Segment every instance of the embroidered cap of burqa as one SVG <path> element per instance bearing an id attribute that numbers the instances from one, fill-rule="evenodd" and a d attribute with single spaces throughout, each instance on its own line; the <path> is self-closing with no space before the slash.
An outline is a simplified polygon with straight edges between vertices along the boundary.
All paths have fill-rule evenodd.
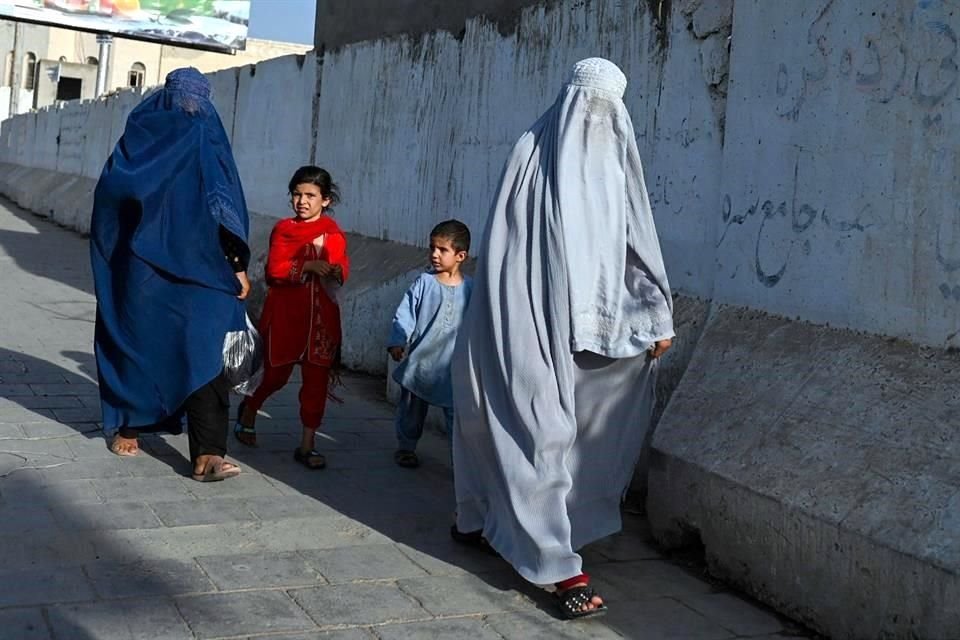
<path id="1" fill-rule="evenodd" d="M 525 578 L 540 585 L 554 583 L 580 574 L 582 562 L 575 549 L 620 529 L 619 506 L 652 419 L 656 363 L 646 355 L 653 342 L 673 336 L 671 295 L 646 190 L 632 123 L 622 99 L 626 85 L 625 75 L 612 62 L 594 57 L 577 63 L 554 105 L 517 142 L 506 164 L 484 233 L 471 303 L 459 335 L 454 370 L 455 406 L 454 457 L 459 530 L 482 531 L 490 542 Z"/>
<path id="2" fill-rule="evenodd" d="M 98 305 L 95 338 L 104 430 L 155 425 L 176 414 L 188 396 L 218 376 L 223 366 L 222 352 L 225 333 L 246 326 L 239 282 L 225 257 L 220 234 L 232 234 L 245 248 L 248 234 L 248 214 L 238 174 L 226 133 L 211 101 L 211 90 L 207 79 L 194 68 L 171 71 L 163 88 L 147 96 L 129 115 L 125 130 L 104 168 L 96 188 L 91 229 L 91 257 Z"/>

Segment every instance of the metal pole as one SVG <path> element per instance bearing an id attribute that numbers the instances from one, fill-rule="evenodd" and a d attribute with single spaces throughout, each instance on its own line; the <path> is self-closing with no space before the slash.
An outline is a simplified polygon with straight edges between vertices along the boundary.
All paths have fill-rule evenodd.
<path id="1" fill-rule="evenodd" d="M 109 66 L 113 39 L 111 35 L 107 34 L 97 34 L 97 42 L 99 46 L 98 65 L 96 83 L 96 96 L 99 97 L 107 92 L 108 79 L 107 75 Z"/>
<path id="2" fill-rule="evenodd" d="M 14 25 L 14 39 L 11 80 L 11 92 L 9 106 L 9 116 L 12 117 L 19 114 L 19 104 L 20 86 L 22 74 L 23 56 L 21 38 L 21 25 L 19 22 Z"/>

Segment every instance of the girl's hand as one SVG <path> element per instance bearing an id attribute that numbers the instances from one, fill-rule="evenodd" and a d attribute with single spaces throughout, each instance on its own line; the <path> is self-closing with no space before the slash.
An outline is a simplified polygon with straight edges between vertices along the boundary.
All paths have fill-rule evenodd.
<path id="1" fill-rule="evenodd" d="M 245 271 L 242 271 L 235 274 L 240 283 L 241 287 L 241 292 L 237 295 L 237 299 L 244 300 L 248 297 L 251 287 L 249 280 Z"/>
<path id="2" fill-rule="evenodd" d="M 650 348 L 648 352 L 651 358 L 657 359 L 664 355 L 672 346 L 672 339 L 667 339 L 658 341 Z"/>
<path id="3" fill-rule="evenodd" d="M 335 267 L 328 262 L 323 260 L 311 260 L 304 263 L 303 271 L 316 274 L 318 276 L 324 278 L 332 276 L 336 271 Z"/>

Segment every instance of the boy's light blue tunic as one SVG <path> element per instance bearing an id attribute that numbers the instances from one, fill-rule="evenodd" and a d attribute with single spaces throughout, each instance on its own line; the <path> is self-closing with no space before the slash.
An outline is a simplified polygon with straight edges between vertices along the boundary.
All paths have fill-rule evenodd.
<path id="1" fill-rule="evenodd" d="M 407 355 L 395 371 L 393 376 L 396 382 L 409 391 L 434 406 L 453 408 L 453 397 L 451 377 L 451 366 L 456 336 L 469 300 L 473 281 L 465 275 L 460 286 L 441 285 L 432 271 L 421 275 L 407 291 L 396 312 L 387 347 L 407 347 Z"/>

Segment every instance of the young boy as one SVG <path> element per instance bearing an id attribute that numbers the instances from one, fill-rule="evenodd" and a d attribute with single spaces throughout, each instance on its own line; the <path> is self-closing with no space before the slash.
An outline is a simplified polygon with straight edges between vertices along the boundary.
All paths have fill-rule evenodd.
<path id="1" fill-rule="evenodd" d="M 470 244 L 470 231 L 461 221 L 449 220 L 437 225 L 430 234 L 430 251 L 431 269 L 419 277 L 407 291 L 396 312 L 387 348 L 393 360 L 400 363 L 393 376 L 402 388 L 401 400 L 396 413 L 396 431 L 398 446 L 394 459 L 400 467 L 417 468 L 420 463 L 415 451 L 430 405 L 443 408 L 448 434 L 452 435 L 453 415 L 451 363 L 456 335 L 469 299 L 472 286 L 471 279 L 461 273 L 461 266 L 467 258 Z"/>

